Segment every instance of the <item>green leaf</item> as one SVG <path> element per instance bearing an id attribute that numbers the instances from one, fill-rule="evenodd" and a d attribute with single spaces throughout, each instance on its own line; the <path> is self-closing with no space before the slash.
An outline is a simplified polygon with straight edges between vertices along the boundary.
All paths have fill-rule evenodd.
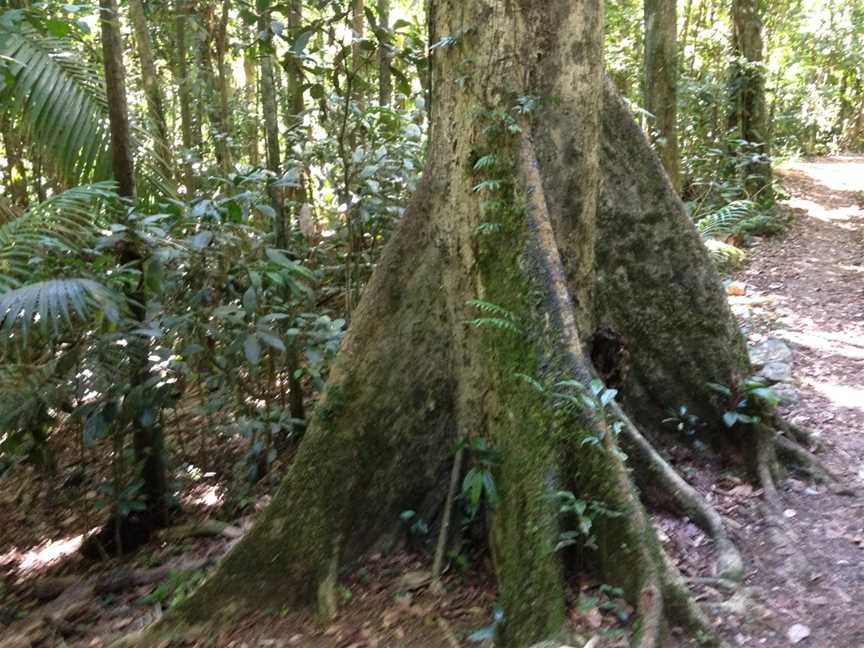
<path id="1" fill-rule="evenodd" d="M 740 416 L 737 412 L 733 411 L 728 411 L 723 414 L 723 422 L 728 428 L 732 428 L 738 421 Z"/>
<path id="2" fill-rule="evenodd" d="M 242 298 L 242 304 L 245 311 L 250 314 L 254 313 L 257 308 L 257 294 L 255 288 L 250 286 L 245 292 Z"/>
<path id="3" fill-rule="evenodd" d="M 259 364 L 261 356 L 261 348 L 259 340 L 255 334 L 249 334 L 244 341 L 244 353 L 246 358 L 251 365 L 256 366 Z"/>
<path id="4" fill-rule="evenodd" d="M 48 31 L 54 38 L 62 39 L 68 35 L 71 30 L 71 25 L 65 20 L 48 19 L 45 24 Z"/>
<path id="5" fill-rule="evenodd" d="M 258 330 L 256 334 L 259 339 L 270 347 L 282 352 L 286 352 L 286 347 L 282 340 L 273 334 Z"/>
<path id="6" fill-rule="evenodd" d="M 716 383 L 707 383 L 706 386 L 713 391 L 724 395 L 730 398 L 732 397 L 732 393 L 731 389 L 727 386 Z"/>

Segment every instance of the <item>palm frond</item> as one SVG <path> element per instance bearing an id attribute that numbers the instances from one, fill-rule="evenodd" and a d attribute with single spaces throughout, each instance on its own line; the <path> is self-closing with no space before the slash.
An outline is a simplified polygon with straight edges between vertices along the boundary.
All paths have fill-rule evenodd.
<path id="1" fill-rule="evenodd" d="M 93 280 L 81 278 L 56 279 L 29 284 L 9 291 L 0 296 L 0 331 L 7 339 L 20 330 L 21 338 L 26 341 L 31 326 L 36 323 L 45 331 L 58 332 L 61 322 L 71 327 L 74 317 L 81 321 L 91 317 L 98 313 L 104 313 L 109 320 L 116 321 L 118 314 L 117 301 L 112 293 L 103 285 Z"/>
<path id="2" fill-rule="evenodd" d="M 51 248 L 72 249 L 79 245 L 95 232 L 101 224 L 99 203 L 117 199 L 114 182 L 102 182 L 69 189 L 35 206 L 16 218 L 0 225 L 0 296 L 6 290 L 19 286 L 32 271 L 30 260 Z"/>
<path id="3" fill-rule="evenodd" d="M 29 138 L 49 163 L 52 171 L 70 185 L 112 178 L 107 100 L 100 70 L 87 62 L 63 41 L 50 37 L 25 24 L 9 27 L 0 23 L 0 60 L 4 60 L 15 81 L 10 92 L 9 108 L 21 117 Z M 142 128 L 133 128 L 132 146 L 136 153 L 136 165 L 141 193 L 148 195 L 174 195 L 174 184 L 160 171 L 165 161 L 156 160 L 143 144 L 148 141 L 148 134 Z"/>
<path id="4" fill-rule="evenodd" d="M 5 57 L 14 80 L 9 107 L 21 116 L 33 143 L 50 163 L 57 175 L 71 185 L 93 180 L 107 179 L 111 177 L 110 136 L 107 120 L 107 105 L 99 73 L 61 41 L 45 35 L 26 25 L 11 28 L 0 25 L 0 57 Z"/>
<path id="5" fill-rule="evenodd" d="M 757 208 L 756 204 L 749 200 L 734 201 L 715 211 L 697 220 L 696 225 L 704 239 L 715 238 L 724 238 L 734 234 L 738 226 L 746 220 L 753 217 Z"/>

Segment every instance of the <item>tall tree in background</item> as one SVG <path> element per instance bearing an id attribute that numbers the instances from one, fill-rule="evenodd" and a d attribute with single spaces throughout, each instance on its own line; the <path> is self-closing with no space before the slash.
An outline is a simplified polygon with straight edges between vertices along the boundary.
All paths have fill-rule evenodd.
<path id="1" fill-rule="evenodd" d="M 143 484 L 142 492 L 146 500 L 146 526 L 151 528 L 163 525 L 167 519 L 167 487 L 163 435 L 157 415 L 149 416 L 148 390 L 149 368 L 146 338 L 138 338 L 129 344 L 135 348 L 130 351 L 130 401 L 138 404 L 135 411 L 131 413 L 135 458 L 140 467 Z M 114 178 L 117 183 L 119 195 L 131 201 L 135 200 L 136 186 L 125 82 L 122 41 L 116 0 L 100 0 L 102 45 Z M 143 327 L 146 321 L 146 297 L 144 283 L 143 258 L 129 232 L 121 250 L 121 261 L 140 270 L 139 282 L 127 295 L 133 319 Z"/>
<path id="2" fill-rule="evenodd" d="M 390 0 L 378 0 L 378 21 L 377 30 L 379 66 L 379 106 L 389 106 L 392 101 L 392 74 L 391 69 L 392 47 L 392 41 L 390 27 Z"/>
<path id="3" fill-rule="evenodd" d="M 200 138 L 200 126 L 193 125 L 194 119 L 192 100 L 191 81 L 188 63 L 188 41 L 187 34 L 188 18 L 190 11 L 187 0 L 175 0 L 174 4 L 175 20 L 175 32 L 174 75 L 180 107 L 181 139 L 184 157 L 191 158 L 197 139 L 193 134 L 193 127 L 198 128 Z M 184 163 L 184 180 L 188 193 L 195 188 L 195 179 L 191 162 L 187 159 Z"/>
<path id="4" fill-rule="evenodd" d="M 716 513 L 661 456 L 640 430 L 654 429 L 669 409 L 685 404 L 705 421 L 717 446 L 749 464 L 772 490 L 773 431 L 763 424 L 723 425 L 728 404 L 717 400 L 708 383 L 740 385 L 750 372 L 746 349 L 718 276 L 689 217 L 627 107 L 604 80 L 601 0 L 438 0 L 431 5 L 432 35 L 466 34 L 432 50 L 434 106 L 425 176 L 365 291 L 291 470 L 268 508 L 211 577 L 138 645 L 154 645 L 166 633 L 262 606 L 317 604 L 325 617 L 334 613 L 338 575 L 395 529 L 402 511 L 445 499 L 453 449 L 470 437 L 482 437 L 495 454 L 495 494 L 488 493 L 487 524 L 504 619 L 498 645 L 521 648 L 559 633 L 565 620 L 566 577 L 579 557 L 556 548 L 574 521 L 561 516 L 555 493 L 569 492 L 610 512 L 594 528 L 598 550 L 589 557 L 600 581 L 621 587 L 640 617 L 635 646 L 660 647 L 666 619 L 685 625 L 693 637 L 709 628 L 658 542 L 635 483 L 654 484 L 716 539 L 719 574 L 740 578 L 743 566 Z M 597 379 L 618 390 L 621 406 Z"/>
<path id="5" fill-rule="evenodd" d="M 745 186 L 749 195 L 766 202 L 772 202 L 772 169 L 769 143 L 767 138 L 768 130 L 765 89 L 765 73 L 763 61 L 763 29 L 761 0 L 733 0 L 732 6 L 733 46 L 734 57 L 730 72 L 730 87 L 728 125 L 738 138 L 747 142 L 746 159 L 742 166 Z"/>
<path id="6" fill-rule="evenodd" d="M 275 83 L 272 44 L 272 35 L 269 0 L 260 3 L 261 8 L 258 21 L 261 95 L 265 126 L 266 152 L 267 167 L 277 179 L 283 175 L 279 136 L 277 92 Z M 282 250 L 290 249 L 291 223 L 290 213 L 285 208 L 285 192 L 271 180 L 268 185 L 268 191 L 273 212 L 273 226 L 275 247 Z M 286 346 L 286 367 L 288 375 L 289 399 L 290 417 L 301 422 L 305 417 L 302 386 L 295 373 L 298 363 L 296 348 L 293 343 Z M 300 96 L 302 102 L 302 88 Z"/>
<path id="7" fill-rule="evenodd" d="M 645 107 L 655 118 L 652 133 L 660 158 L 676 191 L 681 191 L 681 180 L 677 125 L 677 96 L 678 74 L 677 29 L 677 0 L 644 0 L 644 69 Z"/>
<path id="8" fill-rule="evenodd" d="M 150 29 L 142 0 L 129 0 L 129 15 L 134 31 L 141 68 L 141 79 L 146 99 L 151 135 L 153 139 L 157 165 L 166 179 L 172 176 L 172 157 L 161 80 L 157 72 L 150 33 Z"/>

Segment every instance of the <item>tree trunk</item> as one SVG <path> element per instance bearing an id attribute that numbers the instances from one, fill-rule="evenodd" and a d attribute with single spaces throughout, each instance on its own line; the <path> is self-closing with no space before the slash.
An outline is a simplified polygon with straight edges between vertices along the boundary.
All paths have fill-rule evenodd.
<path id="1" fill-rule="evenodd" d="M 147 23 L 144 6 L 141 0 L 129 0 L 129 15 L 132 23 L 140 61 L 143 87 L 147 102 L 151 133 L 153 138 L 157 166 L 166 178 L 172 178 L 172 158 L 169 133 L 165 116 L 164 101 L 160 80 L 157 73 L 150 35 L 150 29 Z"/>
<path id="2" fill-rule="evenodd" d="M 674 187 L 680 192 L 681 188 L 680 167 L 677 130 L 677 94 L 678 72 L 677 33 L 677 19 L 676 0 L 644 0 L 644 13 L 645 43 L 644 49 L 645 61 L 645 109 L 656 117 L 652 131 L 654 141 L 658 148 L 659 155 Z"/>
<path id="3" fill-rule="evenodd" d="M 744 184 L 750 196 L 768 203 L 773 203 L 772 176 L 765 96 L 765 74 L 763 62 L 763 44 L 761 6 L 760 0 L 734 0 L 732 6 L 733 28 L 733 46 L 736 58 L 732 63 L 730 78 L 730 99 L 731 111 L 729 117 L 730 125 L 734 127 L 739 138 L 746 141 L 754 154 L 744 168 Z"/>
<path id="4" fill-rule="evenodd" d="M 435 101 L 426 171 L 407 213 L 387 247 L 359 305 L 293 466 L 268 509 L 201 588 L 149 634 L 144 646 L 195 625 L 263 606 L 317 604 L 323 615 L 333 614 L 337 577 L 368 550 L 388 546 L 397 533 L 400 512 L 445 497 L 453 448 L 464 433 L 485 438 L 499 458 L 493 472 L 499 498 L 489 510 L 489 539 L 505 621 L 499 629 L 498 645 L 521 648 L 558 634 L 565 625 L 565 578 L 576 557 L 556 548 L 562 532 L 573 530 L 573 521 L 559 515 L 555 494 L 565 490 L 617 513 L 595 519 L 596 550 L 588 561 L 601 581 L 622 587 L 640 615 L 635 646 L 657 648 L 667 619 L 686 625 L 692 636 L 709 628 L 660 548 L 634 483 L 644 463 L 694 521 L 712 530 L 721 555 L 721 573 L 741 572 L 718 516 L 657 453 L 639 428 L 662 440 L 657 426 L 669 408 L 688 405 L 727 443 L 737 442 L 747 452 L 760 432 L 719 433 L 724 406 L 711 400 L 706 382 L 733 384 L 749 373 L 748 359 L 720 282 L 697 233 L 655 155 L 624 104 L 602 77 L 602 2 L 558 0 L 437 0 L 431 7 L 432 34 L 463 34 L 452 46 L 435 48 L 432 60 Z M 598 374 L 620 390 L 620 404 L 602 401 L 590 385 Z M 631 474 L 618 440 L 639 470 Z"/>
<path id="5" fill-rule="evenodd" d="M 181 134 L 184 159 L 196 153 L 200 155 L 200 151 L 195 151 L 195 140 L 193 136 L 193 116 L 188 63 L 188 52 L 187 29 L 189 10 L 187 0 L 174 0 L 176 49 L 175 54 L 175 81 L 177 85 L 180 106 Z M 195 184 L 195 177 L 192 163 L 187 158 L 184 164 L 184 181 L 188 194 L 193 191 Z"/>
<path id="6" fill-rule="evenodd" d="M 269 41 L 261 42 L 260 59 L 261 92 L 264 116 L 267 160 L 268 168 L 278 177 L 282 174 L 279 137 L 277 98 L 274 82 L 274 70 L 273 59 Z M 274 213 L 273 229 L 276 247 L 284 250 L 290 248 L 290 221 L 289 214 L 285 209 L 285 196 L 281 187 L 273 186 L 272 181 L 267 188 Z M 299 362 L 295 346 L 291 344 L 287 347 L 285 363 L 290 392 L 289 407 L 291 418 L 297 420 L 304 420 L 305 414 L 301 382 L 294 374 Z M 269 34 L 270 16 L 268 8 L 259 15 L 259 32 Z"/>
<path id="7" fill-rule="evenodd" d="M 392 77 L 391 73 L 392 43 L 390 28 L 390 0 L 378 0 L 378 22 L 379 86 L 379 106 L 390 106 L 392 102 Z"/>
<path id="8" fill-rule="evenodd" d="M 206 4 L 199 5 L 199 13 L 205 29 L 205 37 L 199 41 L 200 69 L 208 88 L 215 89 L 215 93 L 207 92 L 206 107 L 211 126 L 216 160 L 223 174 L 228 175 L 231 167 L 231 153 L 229 143 L 231 131 L 228 104 L 229 83 L 225 62 L 227 43 L 227 23 L 230 4 L 227 0 L 223 0 L 221 15 L 217 17 L 214 6 Z"/>
<path id="9" fill-rule="evenodd" d="M 254 166 L 258 165 L 260 161 L 258 136 L 259 138 L 259 131 L 258 127 L 259 119 L 258 106 L 257 75 L 256 63 L 253 51 L 247 50 L 244 54 L 245 99 L 246 109 L 246 135 L 249 163 Z"/>
<path id="10" fill-rule="evenodd" d="M 353 77 L 352 87 L 354 88 L 353 97 L 360 101 L 363 96 L 363 82 L 362 73 L 364 54 L 361 42 L 365 35 L 365 25 L 364 0 L 352 0 L 352 16 L 351 25 L 353 33 L 351 63 L 351 73 Z"/>
<path id="11" fill-rule="evenodd" d="M 126 95 L 123 50 L 116 0 L 100 0 L 102 44 L 114 176 L 120 195 L 133 202 L 135 197 L 135 180 Z M 142 493 L 146 500 L 147 527 L 161 526 L 167 521 L 167 488 L 163 434 L 158 422 L 148 424 L 143 421 L 143 410 L 146 405 L 142 405 L 132 424 L 134 450 L 136 461 L 141 467 Z M 146 343 L 134 341 L 130 350 L 132 373 L 129 392 L 140 391 L 139 400 L 147 405 L 146 384 L 149 377 Z M 146 321 L 146 298 L 142 276 L 137 287 L 130 290 L 127 296 L 133 318 L 143 327 Z M 143 259 L 140 252 L 128 239 L 121 250 L 121 263 L 140 266 Z"/>

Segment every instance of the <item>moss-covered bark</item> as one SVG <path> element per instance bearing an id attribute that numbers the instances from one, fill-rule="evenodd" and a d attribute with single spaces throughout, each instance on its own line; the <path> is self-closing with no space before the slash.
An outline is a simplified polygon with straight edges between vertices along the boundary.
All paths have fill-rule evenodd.
<path id="1" fill-rule="evenodd" d="M 615 351 L 618 366 L 603 371 L 614 376 L 627 412 L 649 430 L 656 429 L 671 408 L 686 405 L 718 429 L 722 429 L 706 383 L 731 384 L 751 373 L 744 341 L 730 310 L 719 277 L 698 234 L 645 137 L 610 81 L 605 84 L 601 161 L 602 179 L 596 242 L 596 294 L 593 327 L 589 333 L 601 330 L 611 334 L 621 347 Z"/>

